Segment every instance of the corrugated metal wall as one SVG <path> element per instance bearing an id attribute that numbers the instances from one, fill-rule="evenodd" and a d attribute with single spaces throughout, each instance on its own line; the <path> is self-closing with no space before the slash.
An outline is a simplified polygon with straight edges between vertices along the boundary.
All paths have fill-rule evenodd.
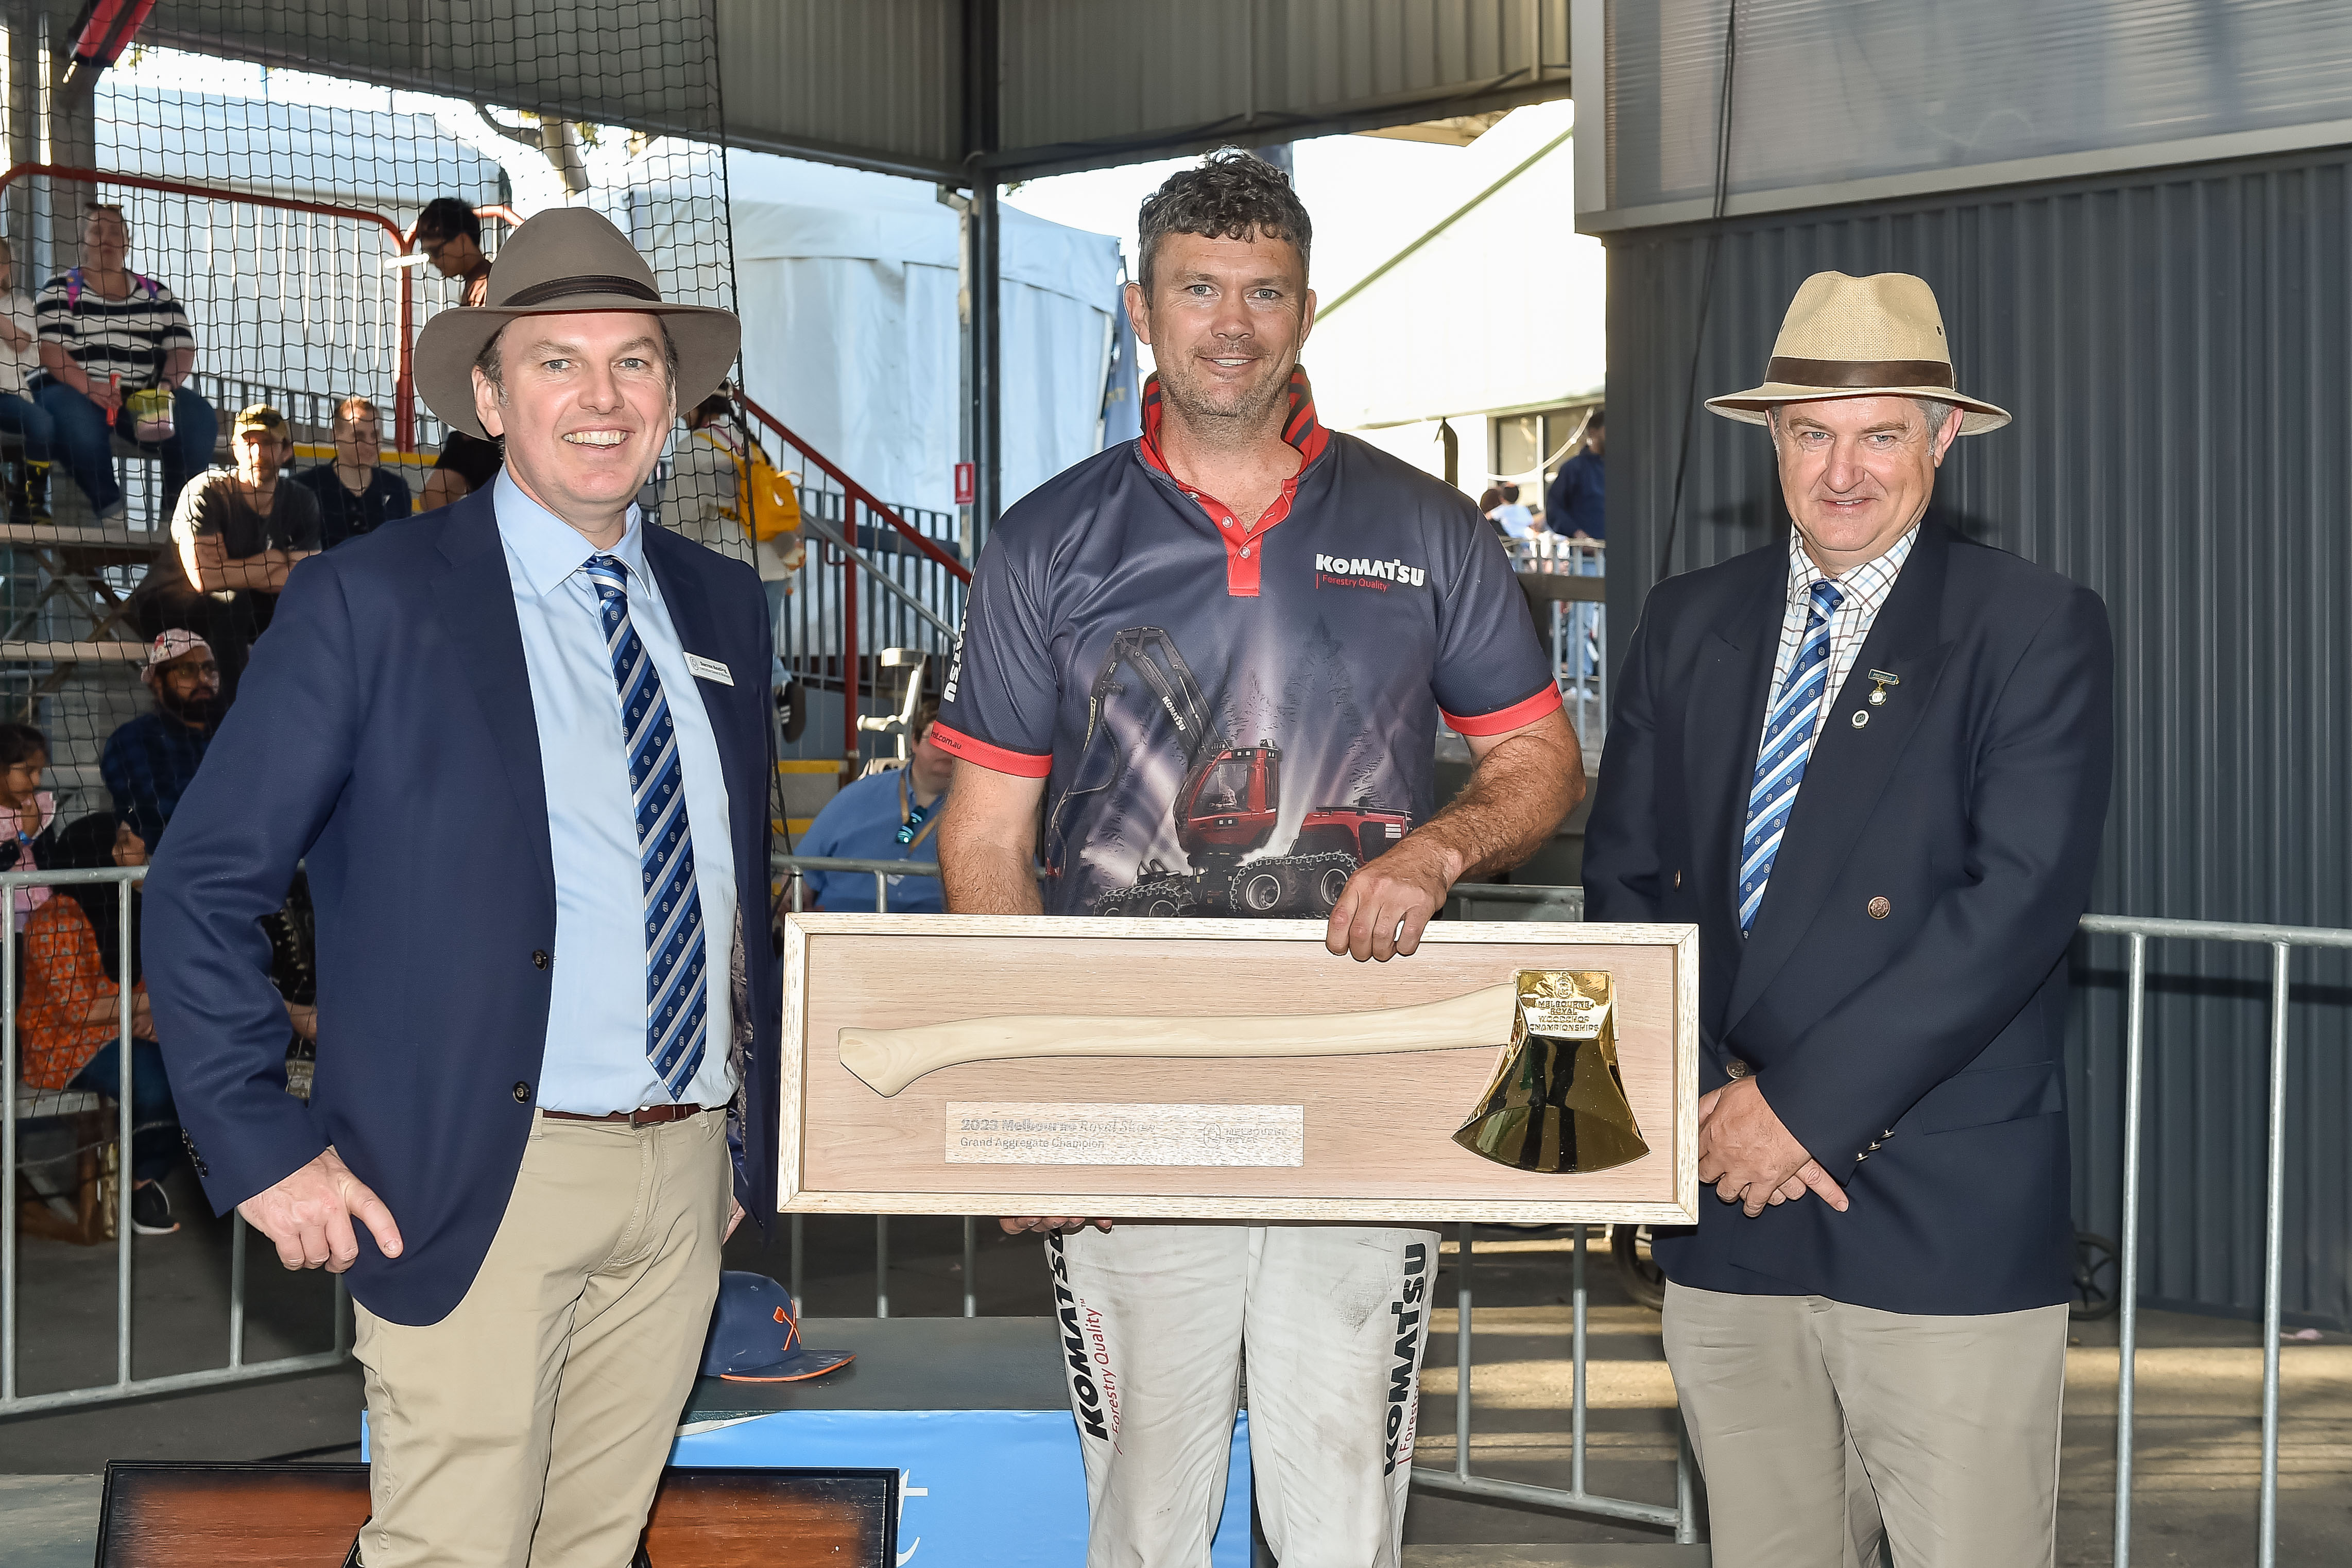
<path id="1" fill-rule="evenodd" d="M 728 140 L 734 145 L 789 152 L 838 148 L 863 162 L 889 160 L 953 171 L 963 157 L 963 0 L 715 0 L 722 44 Z"/>
<path id="2" fill-rule="evenodd" d="M 1284 118 L 1317 116 L 1437 95 L 1533 84 L 1532 67 L 1564 83 L 1568 60 L 1568 0 L 1193 0 L 1183 5 L 1143 5 L 1092 0 L 1002 0 L 1003 148 L 1029 152 L 1199 130 L 1277 140 Z"/>
<path id="3" fill-rule="evenodd" d="M 1696 383 L 1701 397 L 1754 383 L 1795 286 L 1814 270 L 1917 272 L 1938 292 L 1962 386 L 2014 412 L 2010 430 L 1960 442 L 1937 497 L 1962 529 L 2089 584 L 2105 596 L 2118 641 L 2117 779 L 2094 908 L 2126 914 L 2352 926 L 2352 152 L 2323 152 L 1732 222 L 1724 226 Z M 2144 1291 L 2159 1301 L 2246 1312 L 2261 1303 L 2268 950 L 2152 945 Z M 1612 657 L 1621 656 L 1657 563 L 1675 473 L 1707 239 L 1690 229 L 1622 234 L 1610 241 Z M 2351 977 L 2341 954 L 2294 960 L 2285 1305 L 2312 1321 L 2352 1327 Z M 2080 940 L 2074 1070 L 2077 1223 L 2113 1236 L 2118 1210 L 2123 943 Z M 1780 539 L 1786 528 L 1765 434 L 1700 412 L 1694 422 L 1676 571 Z"/>

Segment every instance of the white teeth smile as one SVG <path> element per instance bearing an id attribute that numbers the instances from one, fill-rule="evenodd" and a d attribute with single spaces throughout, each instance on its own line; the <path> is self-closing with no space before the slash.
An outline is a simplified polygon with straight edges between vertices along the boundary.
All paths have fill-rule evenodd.
<path id="1" fill-rule="evenodd" d="M 619 445 L 626 440 L 626 433 L 614 431 L 589 431 L 566 434 L 562 437 L 566 443 L 600 447 L 611 447 Z"/>

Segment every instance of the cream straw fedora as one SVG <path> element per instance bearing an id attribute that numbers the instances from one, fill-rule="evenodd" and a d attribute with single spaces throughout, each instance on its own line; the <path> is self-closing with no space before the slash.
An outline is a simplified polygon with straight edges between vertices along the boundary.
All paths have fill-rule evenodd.
<path id="1" fill-rule="evenodd" d="M 661 317 L 677 357 L 676 394 L 679 410 L 691 409 L 720 383 L 738 354 L 740 332 L 739 319 L 724 309 L 664 302 L 649 266 L 609 219 L 587 208 L 560 208 L 536 214 L 516 229 L 497 257 L 484 307 L 445 308 L 427 322 L 418 337 L 414 356 L 415 386 L 434 413 L 450 425 L 478 439 L 485 436 L 474 402 L 472 369 L 483 347 L 509 321 L 524 315 L 601 311 L 635 311 Z"/>
<path id="2" fill-rule="evenodd" d="M 1832 270 L 1814 274 L 1801 286 L 1786 314 L 1761 386 L 1706 401 L 1709 410 L 1735 420 L 1763 425 L 1768 409 L 1780 404 L 1838 398 L 1883 395 L 1933 398 L 1963 409 L 1961 435 L 1988 433 L 2010 423 L 2011 414 L 1995 405 L 1958 392 L 1937 299 L 1926 280 L 1907 274 L 1884 273 L 1860 278 Z"/>

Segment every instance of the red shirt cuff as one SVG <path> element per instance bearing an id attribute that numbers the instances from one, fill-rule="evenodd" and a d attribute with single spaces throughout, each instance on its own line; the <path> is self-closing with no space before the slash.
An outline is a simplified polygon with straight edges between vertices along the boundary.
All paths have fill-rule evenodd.
<path id="1" fill-rule="evenodd" d="M 997 772 L 1024 778 L 1044 779 L 1051 773 L 1052 760 L 1050 754 L 1030 754 L 1000 747 L 966 735 L 942 721 L 934 723 L 930 732 L 932 742 L 955 758 Z"/>
<path id="2" fill-rule="evenodd" d="M 1507 733 L 1523 727 L 1562 706 L 1562 699 L 1557 686 L 1548 684 L 1539 691 L 1512 706 L 1485 715 L 1457 716 L 1441 709 L 1441 716 L 1455 733 L 1467 737 L 1485 737 Z"/>

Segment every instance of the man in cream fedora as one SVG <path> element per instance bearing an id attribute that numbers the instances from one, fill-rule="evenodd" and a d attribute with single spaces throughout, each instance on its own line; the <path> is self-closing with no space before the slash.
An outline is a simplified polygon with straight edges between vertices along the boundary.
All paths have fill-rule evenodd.
<path id="1" fill-rule="evenodd" d="M 506 438 L 504 471 L 484 490 L 299 564 L 150 878 L 144 930 L 147 978 L 196 1170 L 216 1207 L 236 1206 L 291 1267 L 348 1270 L 366 1381 L 373 1516 L 360 1536 L 366 1568 L 620 1564 L 630 1562 L 705 1341 L 731 1208 L 773 1211 L 781 976 L 767 933 L 771 657 L 764 593 L 751 570 L 643 521 L 635 503 L 676 418 L 719 384 L 738 350 L 732 314 L 663 301 L 645 261 L 601 214 L 570 208 L 532 216 L 508 243 L 483 307 L 436 315 L 416 344 L 417 385 L 452 428 Z M 283 1093 L 287 1028 L 258 926 L 305 859 L 316 910 L 320 1029 L 309 1104 Z"/>
<path id="2" fill-rule="evenodd" d="M 1893 1561 L 1903 1568 L 2015 1568 L 2052 1563 L 2071 1251 L 2063 1066 L 2067 945 L 2086 900 L 2109 798 L 2112 649 L 2104 605 L 2087 589 L 1927 518 L 1936 473 L 1955 438 L 2000 430 L 2009 414 L 1957 389 L 1937 305 L 1919 277 L 1818 273 L 1798 289 L 1761 384 L 1707 406 L 1768 430 L 1793 529 L 1788 539 L 1655 587 L 1624 664 L 1585 844 L 1586 912 L 1591 920 L 1692 922 L 1701 926 L 1701 1224 L 1654 1244 L 1668 1281 L 1664 1345 L 1707 1485 L 1717 1568 L 1799 1568 Z"/>

